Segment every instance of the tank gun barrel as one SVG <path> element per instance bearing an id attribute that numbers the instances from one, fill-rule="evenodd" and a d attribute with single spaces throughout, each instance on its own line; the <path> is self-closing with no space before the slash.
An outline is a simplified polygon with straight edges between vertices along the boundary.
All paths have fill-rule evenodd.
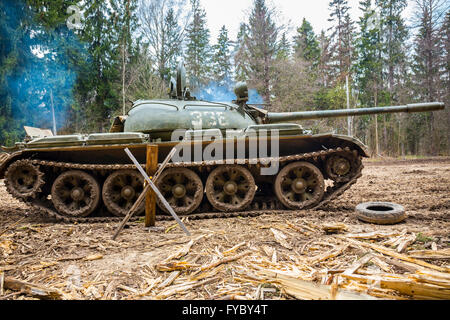
<path id="1" fill-rule="evenodd" d="M 316 119 L 341 117 L 376 114 L 391 113 L 400 113 L 423 112 L 442 110 L 445 108 L 445 104 L 440 102 L 431 102 L 429 103 L 424 103 L 410 104 L 398 106 L 375 107 L 371 108 L 343 109 L 337 110 L 312 111 L 292 112 L 286 112 L 278 113 L 268 112 L 266 116 L 266 123 L 277 123 L 287 121 Z"/>

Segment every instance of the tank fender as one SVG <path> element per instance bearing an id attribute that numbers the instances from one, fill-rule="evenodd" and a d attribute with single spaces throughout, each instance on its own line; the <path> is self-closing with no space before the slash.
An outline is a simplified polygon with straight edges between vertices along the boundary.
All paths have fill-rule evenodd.
<path id="1" fill-rule="evenodd" d="M 313 136 L 321 139 L 323 144 L 327 146 L 332 148 L 341 147 L 353 147 L 357 149 L 362 157 L 370 157 L 368 147 L 364 145 L 361 141 L 353 137 L 345 135 L 333 134 L 326 134 L 322 135 Z M 341 143 L 346 142 L 344 146 Z"/>
<path id="2" fill-rule="evenodd" d="M 366 157 L 370 157 L 368 149 L 368 147 L 364 145 L 361 141 L 355 138 L 350 136 L 340 135 L 335 135 L 340 138 L 348 141 L 351 142 L 357 146 L 361 156 Z"/>

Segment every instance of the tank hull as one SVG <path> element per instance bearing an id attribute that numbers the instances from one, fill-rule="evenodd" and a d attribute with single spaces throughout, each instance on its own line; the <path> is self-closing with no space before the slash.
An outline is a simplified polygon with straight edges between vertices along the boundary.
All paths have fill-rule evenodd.
<path id="1" fill-rule="evenodd" d="M 193 217 L 213 212 L 222 216 L 234 216 L 237 212 L 262 213 L 270 207 L 275 210 L 296 209 L 279 201 L 273 187 L 279 171 L 290 164 L 308 162 L 317 167 L 324 179 L 330 179 L 327 171 L 329 159 L 338 155 L 352 165 L 348 178 L 341 181 L 335 178 L 333 191 L 345 189 L 355 182 L 362 169 L 360 158 L 368 156 L 366 148 L 361 142 L 351 137 L 329 134 L 313 135 L 299 134 L 276 136 L 247 136 L 209 141 L 198 140 L 182 142 L 152 142 L 105 144 L 83 144 L 72 146 L 56 146 L 50 142 L 33 146 L 27 145 L 10 154 L 0 165 L 0 177 L 4 178 L 8 191 L 17 198 L 37 208 L 46 214 L 64 221 L 97 221 L 114 220 L 124 212 L 127 205 L 121 204 L 122 210 L 110 209 L 114 204 L 107 192 L 114 193 L 114 188 L 120 187 L 124 190 L 116 192 L 125 198 L 126 191 L 138 195 L 142 188 L 124 189 L 119 182 L 111 182 L 114 177 L 124 174 L 123 179 L 130 179 L 130 171 L 138 172 L 124 151 L 127 147 L 141 164 L 145 164 L 147 145 L 151 143 L 158 145 L 159 156 L 158 163 L 162 162 L 174 147 L 182 151 L 175 157 L 164 172 L 170 172 L 166 182 L 175 179 L 177 174 L 182 174 L 185 180 L 191 178 L 201 190 L 201 195 L 196 195 L 195 209 L 190 208 L 184 201 L 174 197 L 175 201 L 178 206 L 178 214 L 188 214 Z M 227 186 L 232 192 L 235 186 L 236 197 L 225 194 L 225 203 L 216 203 L 213 193 L 217 194 L 217 187 L 211 179 L 219 170 L 237 170 L 241 177 L 234 182 L 229 180 Z M 88 191 L 81 203 L 94 201 L 89 210 L 79 209 L 80 214 L 72 214 L 69 209 L 64 210 L 65 198 L 60 199 L 61 204 L 56 201 L 60 194 L 70 194 L 68 208 L 74 208 L 82 205 L 75 201 L 79 194 Z M 26 189 L 27 193 L 21 194 L 20 176 L 23 168 L 37 177 L 36 182 Z M 245 202 L 233 205 L 233 197 L 239 201 L 245 197 L 237 194 L 242 186 L 256 190 Z M 320 199 L 303 208 L 313 207 L 333 197 L 332 192 L 328 195 L 321 195 Z M 79 184 L 83 184 L 84 192 L 78 191 L 76 184 L 66 190 L 67 181 L 75 180 Z M 262 174 L 262 169 L 274 167 L 275 171 L 270 174 Z M 209 152 L 214 143 L 214 150 L 222 150 L 221 155 Z M 182 195 L 188 189 L 187 182 L 180 187 Z M 218 177 L 229 177 L 227 172 L 222 172 Z M 162 210 L 158 210 L 162 217 L 166 213 Z M 259 148 L 256 153 L 253 149 L 254 145 Z M 70 179 L 63 183 L 63 178 Z M 168 186 L 161 185 L 162 190 Z"/>
<path id="2" fill-rule="evenodd" d="M 109 145 L 54 146 L 50 143 L 37 147 L 18 149 L 10 153 L 3 153 L 0 163 L 0 179 L 4 178 L 5 171 L 9 164 L 17 160 L 31 158 L 49 161 L 84 164 L 103 164 L 107 165 L 120 164 L 131 164 L 129 157 L 125 154 L 124 149 L 129 148 L 138 161 L 143 164 L 146 162 L 146 149 L 148 144 L 158 145 L 158 163 L 162 162 L 175 146 L 183 147 L 190 146 L 192 156 L 184 162 L 195 162 L 212 160 L 204 155 L 205 148 L 213 142 L 209 141 L 203 141 L 177 142 L 169 141 L 165 142 L 130 143 Z M 234 159 L 237 155 L 236 151 L 241 144 L 245 145 L 245 154 L 241 159 L 249 159 L 252 154 L 249 150 L 250 146 L 261 143 L 262 140 L 267 147 L 267 151 L 260 151 L 258 157 L 263 158 L 272 156 L 272 140 L 279 139 L 278 156 L 286 156 L 339 148 L 350 148 L 356 150 L 363 157 L 369 157 L 367 147 L 361 142 L 353 137 L 328 133 L 330 134 L 286 136 L 274 138 L 270 137 L 245 137 L 230 139 L 225 138 L 221 140 L 224 155 L 221 159 L 226 160 L 227 150 L 230 149 L 234 151 Z M 201 145 L 201 159 L 194 155 Z"/>

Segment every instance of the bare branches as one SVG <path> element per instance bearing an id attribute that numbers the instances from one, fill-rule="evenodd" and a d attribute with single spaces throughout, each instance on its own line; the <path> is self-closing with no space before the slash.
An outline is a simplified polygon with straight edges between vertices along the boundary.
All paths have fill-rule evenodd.
<path id="1" fill-rule="evenodd" d="M 147 1 L 143 0 L 140 2 L 138 15 L 141 26 L 140 31 L 144 38 L 144 40 L 148 45 L 148 52 L 156 67 L 161 77 L 163 77 L 172 62 L 181 51 L 181 46 L 184 40 L 187 27 L 191 18 L 191 12 L 183 2 L 178 0 L 153 0 Z"/>

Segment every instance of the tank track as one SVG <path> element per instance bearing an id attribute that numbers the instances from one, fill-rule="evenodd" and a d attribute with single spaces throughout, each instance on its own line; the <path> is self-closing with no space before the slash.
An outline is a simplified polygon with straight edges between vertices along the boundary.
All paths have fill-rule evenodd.
<path id="1" fill-rule="evenodd" d="M 308 153 L 279 157 L 278 160 L 280 163 L 296 161 L 317 161 L 319 158 L 323 159 L 332 154 L 344 152 L 351 152 L 356 156 L 358 163 L 352 178 L 347 182 L 336 182 L 327 188 L 320 203 L 309 209 L 319 209 L 341 195 L 361 178 L 363 166 L 358 151 L 339 147 L 335 149 L 331 149 Z M 256 196 L 252 203 L 248 206 L 249 210 L 238 212 L 215 212 L 195 213 L 184 216 L 191 220 L 238 217 L 253 217 L 265 214 L 282 214 L 294 211 L 292 210 L 284 209 L 278 199 L 274 196 L 267 206 L 267 198 L 259 202 Z M 124 218 L 111 216 L 105 217 L 71 217 L 63 216 L 53 209 L 50 201 L 43 201 L 33 196 L 30 201 L 18 197 L 14 197 L 37 210 L 40 214 L 57 222 L 70 223 L 97 223 L 120 222 Z M 93 164 L 81 164 L 30 159 L 21 161 L 28 161 L 34 165 L 67 169 L 90 170 L 125 170 L 136 169 L 135 165 L 126 164 L 122 165 L 116 164 L 111 165 Z M 225 161 L 201 161 L 203 162 L 180 163 L 169 163 L 166 168 L 175 168 L 179 167 L 188 168 L 197 168 L 200 172 L 203 170 L 211 170 L 211 166 L 225 164 Z M 276 158 L 260 158 L 255 159 L 235 160 L 231 163 L 227 162 L 226 164 L 250 165 L 257 166 L 263 166 Z M 174 219 L 168 215 L 156 215 L 156 221 L 168 221 Z M 134 217 L 129 221 L 137 221 L 141 217 Z M 13 196 L 8 187 L 8 183 L 5 184 L 8 190 Z"/>

